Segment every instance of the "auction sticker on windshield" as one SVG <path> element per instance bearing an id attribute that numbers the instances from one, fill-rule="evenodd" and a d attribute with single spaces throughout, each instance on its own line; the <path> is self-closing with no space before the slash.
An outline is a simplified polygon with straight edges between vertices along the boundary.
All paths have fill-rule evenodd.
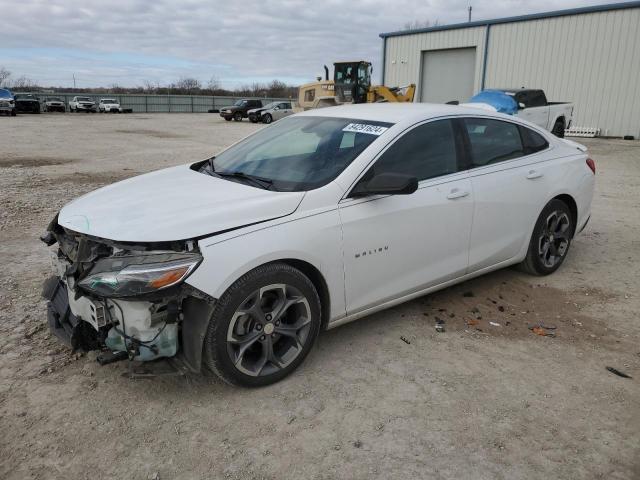
<path id="1" fill-rule="evenodd" d="M 389 127 L 385 127 L 376 125 L 368 124 L 350 123 L 341 130 L 347 132 L 351 132 L 369 134 L 378 136 L 385 132 Z"/>

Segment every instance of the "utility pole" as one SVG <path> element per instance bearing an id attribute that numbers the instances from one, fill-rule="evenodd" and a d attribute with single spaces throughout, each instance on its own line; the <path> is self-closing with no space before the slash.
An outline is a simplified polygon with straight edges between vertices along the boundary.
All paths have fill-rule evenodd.
<path id="1" fill-rule="evenodd" d="M 472 6 L 469 6 L 468 9 L 468 22 L 471 22 L 472 10 Z"/>
<path id="2" fill-rule="evenodd" d="M 75 73 L 73 73 L 73 77 L 74 91 L 76 88 L 76 82 Z"/>

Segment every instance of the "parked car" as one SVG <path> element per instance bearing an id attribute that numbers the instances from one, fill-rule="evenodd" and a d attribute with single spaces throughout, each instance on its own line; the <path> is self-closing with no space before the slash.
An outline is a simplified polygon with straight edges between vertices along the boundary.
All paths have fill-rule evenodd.
<path id="1" fill-rule="evenodd" d="M 566 258 L 573 238 L 589 221 L 596 166 L 582 145 L 561 139 L 520 118 L 448 105 L 378 103 L 333 107 L 296 114 L 258 131 L 212 158 L 131 178 L 82 196 L 60 209 L 42 238 L 49 246 L 57 243 L 58 275 L 46 284 L 49 328 L 73 347 L 86 349 L 106 347 L 115 353 L 100 357 L 104 363 L 120 357 L 147 360 L 178 355 L 192 371 L 211 370 L 230 383 L 251 386 L 270 384 L 287 376 L 304 360 L 319 332 L 491 271 L 516 264 L 536 276 L 555 272 Z"/>
<path id="2" fill-rule="evenodd" d="M 16 110 L 14 96 L 9 90 L 5 89 L 0 89 L 0 113 L 12 116 L 16 116 Z"/>
<path id="3" fill-rule="evenodd" d="M 253 123 L 263 122 L 269 124 L 276 120 L 280 119 L 293 114 L 292 106 L 290 102 L 272 102 L 261 108 L 253 109 L 249 110 L 247 113 L 249 120 Z"/>
<path id="4" fill-rule="evenodd" d="M 100 113 L 104 113 L 108 112 L 115 113 L 121 113 L 121 108 L 119 103 L 116 99 L 110 98 L 104 98 L 99 101 L 98 109 Z"/>
<path id="5" fill-rule="evenodd" d="M 491 89 L 482 91 L 473 97 L 469 102 L 490 105 L 500 112 L 514 115 L 537 125 L 551 132 L 559 138 L 563 138 L 565 130 L 570 128 L 574 106 L 570 102 L 548 102 L 544 91 L 539 89 L 522 89 Z"/>
<path id="6" fill-rule="evenodd" d="M 50 97 L 45 100 L 44 112 L 49 112 L 58 111 L 64 113 L 66 111 L 65 104 L 63 100 L 57 97 Z"/>
<path id="7" fill-rule="evenodd" d="M 248 118 L 248 112 L 249 110 L 262 107 L 262 103 L 260 100 L 246 99 L 237 100 L 232 106 L 222 108 L 219 115 L 229 122 L 231 120 L 240 121 L 244 118 Z"/>
<path id="8" fill-rule="evenodd" d="M 15 94 L 15 105 L 17 113 L 34 113 L 38 114 L 41 113 L 41 109 L 39 100 L 34 94 L 26 93 Z"/>
<path id="9" fill-rule="evenodd" d="M 90 97 L 80 96 L 75 96 L 69 103 L 69 110 L 74 113 L 82 111 L 89 113 L 96 113 L 96 108 L 95 103 Z"/>

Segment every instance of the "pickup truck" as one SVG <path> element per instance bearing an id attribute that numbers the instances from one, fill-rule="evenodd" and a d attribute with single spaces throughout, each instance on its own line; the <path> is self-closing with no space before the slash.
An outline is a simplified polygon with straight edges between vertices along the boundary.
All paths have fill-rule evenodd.
<path id="1" fill-rule="evenodd" d="M 549 131 L 558 137 L 563 138 L 565 129 L 569 128 L 572 120 L 573 104 L 566 102 L 548 102 L 544 91 L 539 89 L 492 89 L 484 90 L 472 97 L 466 105 L 479 104 L 489 105 L 501 113 L 511 114 L 535 124 Z"/>
<path id="2" fill-rule="evenodd" d="M 77 112 L 82 111 L 94 113 L 96 112 L 96 108 L 95 103 L 91 98 L 82 96 L 75 96 L 69 103 L 69 108 L 70 112 Z"/>
<path id="3" fill-rule="evenodd" d="M 10 91 L 6 89 L 0 89 L 0 113 L 12 116 L 16 116 L 16 109 L 14 97 Z"/>
<path id="4" fill-rule="evenodd" d="M 244 118 L 248 118 L 248 111 L 252 109 L 261 108 L 263 107 L 261 100 L 247 99 L 242 99 L 236 101 L 233 105 L 220 109 L 220 116 L 229 121 L 233 119 L 235 121 L 240 121 Z"/>

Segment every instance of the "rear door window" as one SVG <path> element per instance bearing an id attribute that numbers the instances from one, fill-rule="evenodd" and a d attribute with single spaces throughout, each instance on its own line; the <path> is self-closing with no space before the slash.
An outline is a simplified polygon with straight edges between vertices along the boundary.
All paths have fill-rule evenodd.
<path id="1" fill-rule="evenodd" d="M 464 118 L 464 123 L 469 142 L 471 152 L 471 168 L 480 167 L 520 157 L 526 154 L 521 139 L 518 125 L 511 123 L 498 120 L 483 118 Z"/>
<path id="2" fill-rule="evenodd" d="M 536 90 L 529 93 L 529 107 L 537 107 L 546 106 L 546 98 L 542 90 Z"/>

